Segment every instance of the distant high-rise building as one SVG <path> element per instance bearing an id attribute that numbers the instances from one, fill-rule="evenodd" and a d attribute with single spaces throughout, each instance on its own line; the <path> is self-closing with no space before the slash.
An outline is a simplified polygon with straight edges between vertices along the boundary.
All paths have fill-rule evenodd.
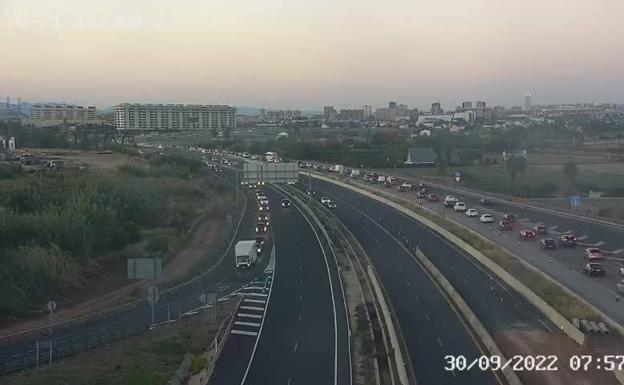
<path id="1" fill-rule="evenodd" d="M 323 120 L 328 121 L 335 120 L 337 116 L 337 113 L 334 107 L 332 106 L 324 106 Z"/>
<path id="2" fill-rule="evenodd" d="M 365 105 L 361 107 L 364 112 L 364 115 L 365 119 L 370 117 L 372 114 L 372 106 L 370 105 Z"/>
<path id="3" fill-rule="evenodd" d="M 392 108 L 396 109 L 397 107 L 397 103 L 393 101 L 390 101 L 388 104 L 388 108 Z"/>
<path id="4" fill-rule="evenodd" d="M 503 106 L 495 106 L 493 110 L 493 115 L 494 119 L 499 120 L 504 119 L 505 115 L 505 107 Z"/>
<path id="5" fill-rule="evenodd" d="M 476 104 L 476 108 L 485 108 L 486 106 L 486 102 L 482 101 L 477 101 Z"/>
<path id="6" fill-rule="evenodd" d="M 530 93 L 526 93 L 525 98 L 525 111 L 530 111 L 531 109 L 531 95 Z"/>
<path id="7" fill-rule="evenodd" d="M 378 108 L 375 112 L 375 119 L 379 121 L 392 121 L 396 120 L 396 108 Z"/>
<path id="8" fill-rule="evenodd" d="M 136 104 L 124 103 L 113 107 L 115 125 L 118 130 L 161 131 L 202 130 L 236 128 L 236 108 L 225 105 L 195 105 L 173 104 Z"/>
<path id="9" fill-rule="evenodd" d="M 365 115 L 364 114 L 364 110 L 362 109 L 341 109 L 339 115 L 340 119 L 344 120 L 348 120 L 359 121 L 364 120 Z"/>
<path id="10" fill-rule="evenodd" d="M 462 108 L 464 109 L 468 109 L 472 108 L 472 102 L 470 101 L 466 101 L 462 103 Z"/>
<path id="11" fill-rule="evenodd" d="M 443 114 L 443 110 L 440 103 L 438 102 L 434 102 L 433 104 L 432 102 L 431 113 L 433 115 L 441 115 Z"/>

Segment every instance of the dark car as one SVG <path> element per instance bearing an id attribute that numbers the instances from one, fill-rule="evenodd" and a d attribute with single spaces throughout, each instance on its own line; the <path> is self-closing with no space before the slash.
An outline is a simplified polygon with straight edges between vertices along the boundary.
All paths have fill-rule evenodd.
<path id="1" fill-rule="evenodd" d="M 588 276 L 596 276 L 603 277 L 607 274 L 602 265 L 603 264 L 597 263 L 588 263 L 584 266 L 583 270 L 583 274 L 587 275 Z"/>
<path id="2" fill-rule="evenodd" d="M 535 231 L 531 229 L 524 229 L 526 230 L 521 230 L 519 234 L 519 239 L 524 240 L 531 240 L 535 239 L 537 235 Z"/>
<path id="3" fill-rule="evenodd" d="M 538 235 L 548 235 L 548 228 L 544 225 L 535 225 L 533 229 L 536 233 Z"/>
<path id="4" fill-rule="evenodd" d="M 439 196 L 433 193 L 432 193 L 427 196 L 427 200 L 430 202 L 438 202 L 439 200 Z"/>
<path id="5" fill-rule="evenodd" d="M 511 231 L 513 228 L 513 223 L 509 221 L 501 221 L 498 223 L 498 227 L 499 231 Z"/>
<path id="6" fill-rule="evenodd" d="M 540 242 L 540 247 L 545 250 L 548 249 L 556 249 L 556 242 L 554 239 L 550 238 L 542 238 Z"/>
<path id="7" fill-rule="evenodd" d="M 281 204 L 281 206 L 285 208 L 289 208 L 291 205 L 291 204 L 290 200 L 286 199 L 282 199 Z"/>
<path id="8" fill-rule="evenodd" d="M 423 191 L 419 191 L 416 193 L 416 197 L 420 199 L 423 199 L 427 197 L 427 194 Z"/>
<path id="9" fill-rule="evenodd" d="M 567 247 L 576 247 L 577 243 L 577 238 L 575 235 L 571 234 L 562 234 L 559 240 L 559 244 L 562 246 Z"/>
<path id="10" fill-rule="evenodd" d="M 503 218 L 505 221 L 512 222 L 516 222 L 516 216 L 513 214 L 506 213 L 508 214 L 504 214 Z"/>
<path id="11" fill-rule="evenodd" d="M 257 236 L 255 240 L 257 245 L 263 245 L 265 241 L 263 236 Z"/>
<path id="12" fill-rule="evenodd" d="M 494 204 L 490 200 L 486 198 L 482 198 L 481 200 L 480 198 L 480 204 L 483 206 L 491 206 Z"/>

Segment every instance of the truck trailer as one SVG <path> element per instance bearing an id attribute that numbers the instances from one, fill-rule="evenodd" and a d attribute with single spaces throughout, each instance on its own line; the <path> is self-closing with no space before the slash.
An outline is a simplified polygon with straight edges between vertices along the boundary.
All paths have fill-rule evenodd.
<path id="1" fill-rule="evenodd" d="M 244 240 L 236 243 L 235 248 L 235 262 L 237 268 L 248 268 L 252 266 L 256 262 L 257 258 L 257 246 L 255 240 Z"/>

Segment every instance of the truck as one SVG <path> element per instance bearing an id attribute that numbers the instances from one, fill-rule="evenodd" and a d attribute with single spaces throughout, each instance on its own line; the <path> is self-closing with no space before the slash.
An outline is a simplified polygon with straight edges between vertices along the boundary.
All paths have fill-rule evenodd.
<path id="1" fill-rule="evenodd" d="M 337 173 L 344 173 L 344 166 L 342 165 L 334 165 L 336 166 L 332 167 L 332 171 L 336 172 Z"/>
<path id="2" fill-rule="evenodd" d="M 244 240 L 236 243 L 235 248 L 235 262 L 237 268 L 248 268 L 252 266 L 256 262 L 257 258 L 257 245 L 255 240 Z"/>
<path id="3" fill-rule="evenodd" d="M 360 170 L 358 169 L 352 169 L 350 175 L 351 178 L 355 178 L 360 176 Z"/>

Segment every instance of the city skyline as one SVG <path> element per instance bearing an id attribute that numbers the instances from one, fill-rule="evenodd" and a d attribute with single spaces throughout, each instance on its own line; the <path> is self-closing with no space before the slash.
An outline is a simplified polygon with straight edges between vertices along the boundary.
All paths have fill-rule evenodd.
<path id="1" fill-rule="evenodd" d="M 70 0 L 50 4 L 41 0 L 24 2 L 9 0 L 0 4 L 0 43 L 6 53 L 0 67 L 0 92 L 34 102 L 53 101 L 109 107 L 122 102 L 224 104 L 246 107 L 286 108 L 321 111 L 324 104 L 353 109 L 364 105 L 383 106 L 391 99 L 420 109 L 428 109 L 434 100 L 451 109 L 466 101 L 485 100 L 488 105 L 523 106 L 527 90 L 532 94 L 531 104 L 558 104 L 582 102 L 624 102 L 623 54 L 613 49 L 624 37 L 618 16 L 624 13 L 624 3 L 616 0 L 601 0 L 593 2 L 553 0 L 546 3 L 530 0 L 508 12 L 511 1 L 484 0 L 468 3 L 456 0 L 411 2 L 400 0 L 383 3 L 347 0 L 338 4 L 328 1 L 244 1 L 234 4 L 219 0 L 210 4 L 188 0 L 174 4 L 158 0 L 138 0 L 130 4 L 117 0 L 98 5 Z"/>

